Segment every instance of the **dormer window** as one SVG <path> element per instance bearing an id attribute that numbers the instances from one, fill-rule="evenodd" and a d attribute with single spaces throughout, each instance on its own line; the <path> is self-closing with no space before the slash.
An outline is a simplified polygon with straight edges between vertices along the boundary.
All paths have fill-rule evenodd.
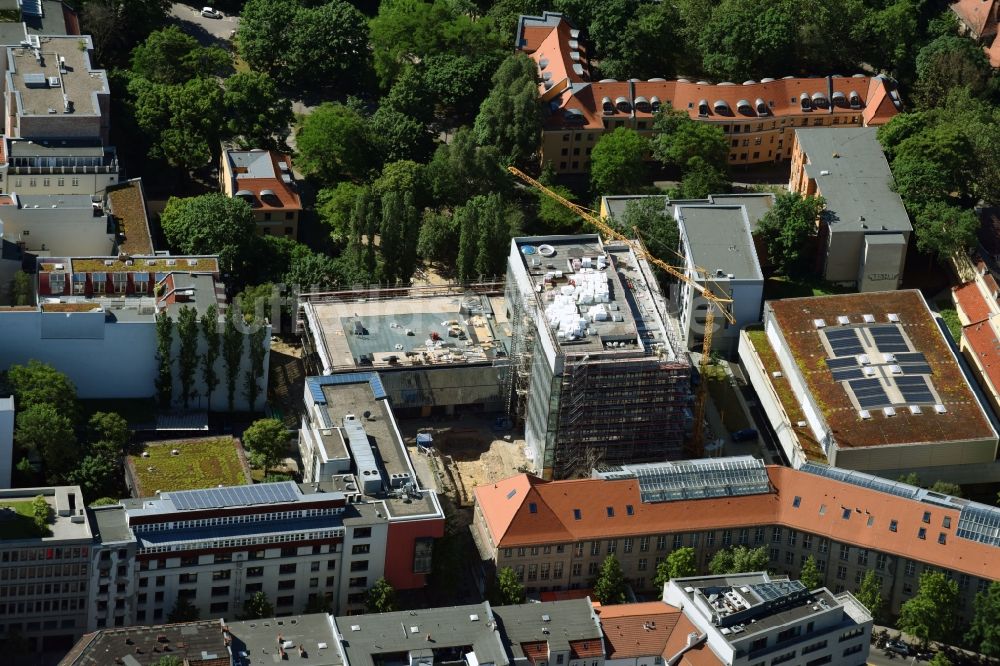
<path id="1" fill-rule="evenodd" d="M 800 96 L 800 103 L 802 111 L 808 111 L 812 110 L 811 101 L 807 93 L 803 92 Z"/>
<path id="2" fill-rule="evenodd" d="M 615 112 L 614 106 L 610 98 L 605 96 L 602 101 L 602 110 L 605 115 L 613 115 Z"/>
<path id="3" fill-rule="evenodd" d="M 623 113 L 631 113 L 631 104 L 626 98 L 622 96 L 618 96 L 615 101 L 615 106 L 617 110 Z"/>
<path id="4" fill-rule="evenodd" d="M 861 100 L 859 94 L 855 91 L 850 91 L 848 96 L 850 107 L 854 109 L 861 109 Z"/>
<path id="5" fill-rule="evenodd" d="M 707 100 L 699 100 L 698 107 L 699 116 L 709 116 L 709 106 Z"/>

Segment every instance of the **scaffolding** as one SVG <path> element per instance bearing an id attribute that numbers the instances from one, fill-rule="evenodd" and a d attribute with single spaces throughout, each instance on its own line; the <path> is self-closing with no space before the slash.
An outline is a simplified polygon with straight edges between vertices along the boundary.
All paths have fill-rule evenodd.
<path id="1" fill-rule="evenodd" d="M 531 309 L 535 307 L 534 294 L 517 292 L 515 281 L 509 280 L 505 298 L 509 311 L 509 324 L 512 331 L 510 361 L 509 367 L 503 379 L 503 393 L 507 398 L 507 415 L 516 424 L 524 423 L 530 381 L 535 339 L 536 334 Z"/>

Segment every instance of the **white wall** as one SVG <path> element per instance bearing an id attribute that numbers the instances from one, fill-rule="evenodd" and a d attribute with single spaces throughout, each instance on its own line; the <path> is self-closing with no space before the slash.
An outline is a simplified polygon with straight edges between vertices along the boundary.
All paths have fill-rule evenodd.
<path id="1" fill-rule="evenodd" d="M 22 195 L 86 195 L 103 194 L 109 186 L 119 184 L 119 173 L 34 174 L 29 175 L 9 173 L 9 166 L 1 170 L 4 174 L 3 182 L 7 184 L 3 191 L 12 191 Z"/>
<path id="2" fill-rule="evenodd" d="M 10 488 L 12 471 L 13 439 L 15 413 L 14 408 L 14 398 L 10 397 L 0 397 L 0 488 Z"/>
<path id="3" fill-rule="evenodd" d="M 152 319 L 136 322 L 105 322 L 106 313 L 54 313 L 7 311 L 0 313 L 0 370 L 35 359 L 49 364 L 67 375 L 75 383 L 80 398 L 148 398 L 156 395 L 155 381 L 157 373 L 155 326 Z M 215 369 L 220 382 L 212 396 L 211 409 L 221 411 L 228 410 L 225 382 L 226 372 L 220 353 Z M 244 376 L 250 365 L 248 354 L 244 353 L 235 393 L 235 409 L 246 410 L 248 406 L 243 394 Z M 189 405 L 193 408 L 203 409 L 207 407 L 200 366 L 195 374 L 195 389 L 202 395 Z M 257 401 L 257 410 L 262 409 L 266 398 L 269 354 L 265 358 L 263 376 L 260 380 L 261 391 Z M 179 347 L 175 328 L 174 341 L 175 370 L 173 384 L 176 397 L 180 387 L 176 369 L 177 351 Z M 270 335 L 269 329 L 264 343 L 269 349 Z"/>

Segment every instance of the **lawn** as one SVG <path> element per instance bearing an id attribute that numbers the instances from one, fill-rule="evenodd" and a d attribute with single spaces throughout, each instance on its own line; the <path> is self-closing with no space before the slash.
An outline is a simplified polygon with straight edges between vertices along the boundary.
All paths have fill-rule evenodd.
<path id="1" fill-rule="evenodd" d="M 230 486 L 250 484 L 249 470 L 244 454 L 239 444 L 231 436 L 191 440 L 148 443 L 143 447 L 150 457 L 129 456 L 129 470 L 135 483 L 135 492 L 140 497 L 152 496 L 156 491 L 173 491 L 206 488 L 221 485 Z M 176 448 L 178 455 L 171 455 Z"/>
<path id="2" fill-rule="evenodd" d="M 962 330 L 962 325 L 956 310 L 949 302 L 938 303 L 938 310 L 943 320 L 952 336 L 953 340 L 957 343 L 961 340 Z"/>
<path id="3" fill-rule="evenodd" d="M 809 276 L 795 279 L 784 276 L 774 276 L 765 280 L 764 291 L 764 299 L 769 300 L 778 300 L 788 298 L 820 296 L 845 293 L 851 293 L 850 289 L 838 287 L 815 276 Z"/>
<path id="4" fill-rule="evenodd" d="M 33 517 L 32 500 L 12 502 L 0 502 L 0 508 L 14 509 L 15 515 L 5 515 L 0 521 L 0 540 L 8 539 L 37 538 L 41 535 Z"/>

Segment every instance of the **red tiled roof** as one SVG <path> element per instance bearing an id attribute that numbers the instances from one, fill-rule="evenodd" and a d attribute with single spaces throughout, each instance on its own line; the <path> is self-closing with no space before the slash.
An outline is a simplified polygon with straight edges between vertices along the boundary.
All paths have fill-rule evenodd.
<path id="1" fill-rule="evenodd" d="M 953 294 L 959 306 L 969 320 L 970 325 L 982 321 L 988 318 L 991 312 L 989 305 L 983 296 L 978 284 L 974 280 L 957 287 L 952 288 Z"/>
<path id="2" fill-rule="evenodd" d="M 599 657 L 603 655 L 602 645 L 600 639 L 594 639 L 592 640 L 583 640 L 569 641 L 571 659 L 577 659 Z"/>
<path id="3" fill-rule="evenodd" d="M 959 0 L 951 5 L 952 9 L 969 28 L 977 39 L 996 32 L 997 28 L 997 0 Z"/>
<path id="4" fill-rule="evenodd" d="M 963 334 L 971 351 L 984 371 L 986 378 L 995 390 L 1000 390 L 1000 342 L 989 321 L 985 320 L 963 328 Z"/>
<path id="5" fill-rule="evenodd" d="M 605 639 L 607 659 L 621 659 L 663 655 L 668 640 L 681 615 L 680 610 L 661 601 L 653 602 L 605 606 L 600 609 L 599 614 Z"/>
<path id="6" fill-rule="evenodd" d="M 668 532 L 690 532 L 717 529 L 780 525 L 989 579 L 997 579 L 998 548 L 955 536 L 959 515 L 958 509 L 931 505 L 790 468 L 770 466 L 766 469 L 776 492 L 744 496 L 647 503 L 641 501 L 637 481 L 590 479 L 548 482 L 522 474 L 473 491 L 497 547 L 515 547 Z M 927 539 L 918 539 L 919 527 L 927 527 Z M 924 511 L 932 512 L 930 524 L 922 523 Z M 843 519 L 841 507 L 852 509 L 849 519 Z M 897 532 L 889 531 L 890 519 L 897 522 Z M 950 518 L 951 528 L 942 528 L 944 516 Z M 938 543 L 938 532 L 946 533 L 945 544 Z M 507 497 L 512 489 L 524 489 L 528 490 Z M 531 502 L 537 505 L 536 514 L 527 510 Z M 800 498 L 799 507 L 792 506 L 795 496 Z M 580 509 L 580 520 L 576 519 L 574 509 Z M 608 507 L 613 507 L 613 517 L 608 517 Z"/>
<path id="7" fill-rule="evenodd" d="M 699 630 L 685 615 L 681 614 L 670 636 L 664 651 L 663 656 L 665 661 L 676 655 L 686 648 L 690 634 L 700 634 Z M 720 666 L 725 663 L 708 647 L 707 641 L 703 641 L 696 646 L 683 652 L 683 657 L 678 661 L 678 666 Z"/>
<path id="8" fill-rule="evenodd" d="M 234 173 L 232 186 L 234 192 L 241 190 L 249 190 L 255 194 L 255 209 L 259 208 L 263 210 L 281 210 L 290 211 L 302 209 L 300 196 L 294 186 L 283 181 L 280 176 L 282 172 L 278 166 L 278 162 L 286 162 L 289 166 L 289 173 L 291 173 L 291 160 L 289 156 L 269 150 L 272 172 L 276 177 L 268 178 L 250 178 L 240 177 Z M 279 202 L 277 206 L 270 197 L 264 197 L 260 194 L 262 190 L 271 190 Z"/>
<path id="9" fill-rule="evenodd" d="M 535 663 L 548 660 L 549 652 L 548 643 L 545 641 L 536 641 L 534 642 L 527 642 L 521 643 L 521 648 L 525 656 L 531 663 Z"/>

